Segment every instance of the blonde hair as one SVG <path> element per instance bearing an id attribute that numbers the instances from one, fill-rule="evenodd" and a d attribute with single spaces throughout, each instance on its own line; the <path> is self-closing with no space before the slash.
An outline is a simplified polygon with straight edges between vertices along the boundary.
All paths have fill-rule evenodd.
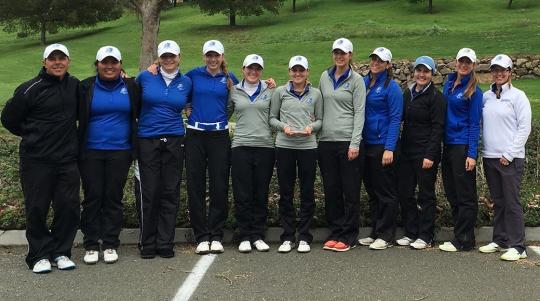
<path id="1" fill-rule="evenodd" d="M 470 99 L 476 90 L 477 86 L 479 82 L 478 78 L 474 69 L 471 72 L 470 79 L 466 87 L 464 94 L 465 97 Z M 475 66 L 476 68 L 476 63 Z"/>
<path id="2" fill-rule="evenodd" d="M 223 60 L 220 67 L 225 75 L 227 80 L 227 89 L 230 90 L 234 84 L 230 76 L 227 65 L 225 59 L 223 59 Z"/>

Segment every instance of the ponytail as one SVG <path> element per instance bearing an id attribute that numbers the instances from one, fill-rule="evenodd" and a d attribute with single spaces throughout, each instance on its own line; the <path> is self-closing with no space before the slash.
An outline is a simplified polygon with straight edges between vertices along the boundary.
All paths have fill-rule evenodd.
<path id="1" fill-rule="evenodd" d="M 470 99 L 476 90 L 477 86 L 479 82 L 478 78 L 474 69 L 473 69 L 472 73 L 471 71 L 470 79 L 465 90 L 464 96 L 469 99 Z"/>
<path id="2" fill-rule="evenodd" d="M 391 67 L 387 69 L 387 77 L 385 81 L 384 87 L 386 88 L 390 82 L 392 80 L 393 80 L 394 75 L 393 72 L 393 64 L 390 63 Z"/>
<path id="3" fill-rule="evenodd" d="M 233 82 L 231 78 L 228 70 L 227 65 L 224 59 L 223 60 L 220 67 L 225 75 L 227 80 L 227 89 L 229 90 L 232 88 L 233 84 Z"/>

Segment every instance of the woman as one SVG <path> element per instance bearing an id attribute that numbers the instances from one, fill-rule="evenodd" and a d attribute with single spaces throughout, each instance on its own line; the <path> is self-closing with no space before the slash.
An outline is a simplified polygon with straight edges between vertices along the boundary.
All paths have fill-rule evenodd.
<path id="1" fill-rule="evenodd" d="M 182 111 L 185 106 L 192 87 L 191 79 L 181 73 L 179 69 L 180 58 L 180 48 L 176 42 L 169 40 L 165 40 L 158 45 L 158 54 L 160 66 L 156 75 L 144 70 L 139 74 L 136 80 L 140 85 L 142 90 L 142 105 L 138 132 L 140 151 L 138 164 L 140 175 L 140 203 L 138 207 L 141 231 L 139 245 L 141 258 L 154 258 L 156 254 L 164 258 L 174 257 L 173 245 L 177 213 L 179 204 L 180 187 L 184 153 L 184 136 L 185 132 L 182 117 Z"/>
<path id="2" fill-rule="evenodd" d="M 269 123 L 270 107 L 270 102 L 275 89 L 270 89 L 266 83 L 261 80 L 264 64 L 263 58 L 255 54 L 247 55 L 243 63 L 242 71 L 244 79 L 230 90 L 228 111 L 230 116 L 234 112 L 236 119 L 236 123 L 232 145 L 232 179 L 236 219 L 239 230 L 239 238 L 241 242 L 238 248 L 239 252 L 248 253 L 252 251 L 252 244 L 259 251 L 264 252 L 269 250 L 269 246 L 264 241 L 266 230 L 268 194 L 268 188 L 272 176 L 274 164 L 274 141 Z"/>
<path id="3" fill-rule="evenodd" d="M 514 261 L 527 257 L 524 243 L 525 235 L 523 209 L 521 205 L 519 195 L 521 178 L 523 173 L 525 157 L 525 145 L 531 130 L 531 107 L 528 99 L 524 92 L 511 85 L 511 78 L 513 63 L 508 55 L 500 54 L 491 59 L 490 69 L 493 83 L 490 90 L 485 92 L 483 96 L 483 143 L 484 147 L 483 158 L 483 165 L 491 197 L 494 202 L 494 218 L 493 241 L 487 245 L 480 247 L 479 251 L 483 253 L 490 253 L 508 249 L 500 258 L 503 260 Z"/>
<path id="4" fill-rule="evenodd" d="M 363 156 L 362 132 L 364 124 L 364 114 L 366 91 L 362 76 L 355 72 L 351 67 L 353 52 L 353 45 L 347 38 L 340 38 L 333 43 L 332 54 L 334 65 L 322 73 L 319 85 L 319 89 L 323 98 L 323 117 L 319 147 L 319 165 L 323 181 L 325 200 L 326 219 L 330 233 L 324 243 L 323 249 L 343 252 L 355 247 L 359 228 L 360 184 L 361 180 Z"/>
<path id="5" fill-rule="evenodd" d="M 395 222 L 398 209 L 396 166 L 396 146 L 399 135 L 403 106 L 403 99 L 402 92 L 398 84 L 393 79 L 392 62 L 391 64 L 392 54 L 387 48 L 380 47 L 371 52 L 370 72 L 364 79 L 365 85 L 367 90 L 365 116 L 366 120 L 363 131 L 363 139 L 365 144 L 364 183 L 369 199 L 372 224 L 371 236 L 359 240 L 360 244 L 375 250 L 383 250 L 391 246 L 394 239 L 396 226 Z"/>
<path id="6" fill-rule="evenodd" d="M 478 80 L 474 70 L 476 66 L 476 54 L 472 49 L 462 48 L 456 56 L 456 72 L 449 74 L 443 92 L 447 102 L 447 107 L 442 165 L 443 183 L 446 196 L 451 206 L 454 225 L 454 239 L 439 246 L 440 250 L 450 252 L 473 250 L 475 244 L 475 236 L 474 231 L 478 208 L 476 185 L 476 161 L 482 111 L 482 92 L 478 86 Z"/>
<path id="7" fill-rule="evenodd" d="M 104 46 L 98 50 L 95 63 L 97 75 L 88 78 L 81 82 L 80 87 L 81 95 L 79 99 L 79 167 L 81 175 L 84 197 L 82 204 L 81 223 L 81 230 L 84 236 L 83 243 L 86 250 L 83 260 L 88 264 L 94 264 L 98 262 L 100 249 L 103 250 L 103 259 L 105 263 L 115 263 L 118 259 L 117 250 L 120 244 L 119 237 L 122 225 L 123 209 L 122 201 L 124 188 L 131 163 L 136 153 L 137 143 L 137 121 L 140 98 L 138 85 L 131 79 L 121 78 L 122 58 L 120 51 L 115 46 Z"/>
<path id="8" fill-rule="evenodd" d="M 231 142 L 229 137 L 227 107 L 229 92 L 238 81 L 233 73 L 228 72 L 225 61 L 224 48 L 221 42 L 214 40 L 206 41 L 203 47 L 203 58 L 206 66 L 197 67 L 186 74 L 193 81 L 193 88 L 190 100 L 191 111 L 187 124 L 186 155 L 189 159 L 186 163 L 188 202 L 190 219 L 197 243 L 196 254 L 220 253 L 224 251 L 222 243 L 223 229 L 228 213 L 228 192 Z M 207 214 L 206 197 L 206 176 L 208 170 L 210 200 Z"/>
<path id="9" fill-rule="evenodd" d="M 317 159 L 317 147 L 316 134 L 321 127 L 322 123 L 323 106 L 321 93 L 308 82 L 309 68 L 307 59 L 302 56 L 295 56 L 290 59 L 289 66 L 289 73 L 290 81 L 277 89 L 272 100 L 271 108 L 270 123 L 277 131 L 276 144 L 277 169 L 280 194 L 279 207 L 280 222 L 283 228 L 283 232 L 280 238 L 282 243 L 278 250 L 282 253 L 288 253 L 295 247 L 296 239 L 294 232 L 298 232 L 298 252 L 305 253 L 310 251 L 310 245 L 313 239 L 310 228 L 315 210 L 314 187 Z M 296 212 L 293 203 L 297 169 L 300 188 L 300 205 L 299 222 L 296 226 Z"/>
<path id="10" fill-rule="evenodd" d="M 446 108 L 446 102 L 443 95 L 433 84 L 432 78 L 436 71 L 436 64 L 430 56 L 420 56 L 414 63 L 413 84 L 404 91 L 403 130 L 401 136 L 401 152 L 398 170 L 398 192 L 404 226 L 404 236 L 396 241 L 398 245 L 409 246 L 414 249 L 424 249 L 432 246 L 434 234 L 436 211 L 436 203 L 435 184 L 437 177 L 438 165 L 441 159 L 441 144 L 444 131 Z M 415 197 L 417 186 L 419 193 Z"/>

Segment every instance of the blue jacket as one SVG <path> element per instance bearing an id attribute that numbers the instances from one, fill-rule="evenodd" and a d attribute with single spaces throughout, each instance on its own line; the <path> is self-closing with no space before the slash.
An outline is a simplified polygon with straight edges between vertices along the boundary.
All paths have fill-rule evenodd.
<path id="1" fill-rule="evenodd" d="M 460 82 L 452 92 L 452 88 L 457 78 L 457 73 L 453 73 L 448 76 L 447 81 L 444 86 L 443 93 L 448 103 L 445 125 L 445 129 L 444 144 L 461 144 L 468 145 L 468 152 L 467 156 L 476 160 L 480 129 L 480 125 L 482 114 L 482 105 L 483 94 L 480 88 L 477 86 L 470 99 L 464 97 L 465 90 L 470 80 L 470 75 L 463 77 Z"/>
<path id="2" fill-rule="evenodd" d="M 367 93 L 366 99 L 365 120 L 363 131 L 363 138 L 366 144 L 373 144 L 384 145 L 385 150 L 395 151 L 400 129 L 400 125 L 402 117 L 403 105 L 403 97 L 402 92 L 398 84 L 394 80 L 390 80 L 385 88 L 385 83 L 388 77 L 387 71 L 385 71 L 378 76 L 373 87 L 369 88 L 370 82 L 370 76 L 364 77 Z"/>
<path id="3" fill-rule="evenodd" d="M 174 78 L 168 86 L 160 73 L 154 75 L 147 71 L 143 71 L 137 76 L 136 80 L 140 85 L 142 90 L 141 101 L 141 109 L 139 123 L 138 136 L 144 138 L 153 138 L 165 136 L 183 136 L 185 132 L 182 116 L 182 112 L 188 100 L 192 87 L 192 83 L 190 78 L 180 73 Z"/>
<path id="4" fill-rule="evenodd" d="M 201 66 L 193 69 L 186 74 L 193 81 L 193 87 L 190 99 L 190 103 L 192 111 L 188 119 L 188 126 L 196 128 L 200 130 L 223 130 L 228 128 L 228 122 L 227 107 L 229 91 L 227 87 L 227 76 L 222 72 L 214 76 L 207 71 L 205 66 Z M 230 77 L 234 84 L 238 84 L 238 80 L 233 73 L 229 73 Z"/>

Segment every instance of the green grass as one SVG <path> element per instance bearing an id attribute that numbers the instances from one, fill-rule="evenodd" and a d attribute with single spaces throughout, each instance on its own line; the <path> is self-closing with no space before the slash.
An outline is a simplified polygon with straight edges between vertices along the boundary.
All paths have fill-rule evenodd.
<path id="1" fill-rule="evenodd" d="M 320 73 L 331 64 L 330 48 L 333 40 L 342 36 L 349 37 L 355 44 L 355 60 L 365 60 L 373 48 L 383 45 L 391 49 L 395 58 L 413 58 L 423 54 L 428 54 L 435 57 L 453 56 L 459 48 L 467 46 L 475 49 L 479 56 L 487 56 L 502 52 L 511 54 L 524 53 L 538 53 L 540 46 L 540 3 L 536 0 L 516 0 L 514 9 L 508 11 L 503 0 L 458 0 L 434 1 L 435 14 L 425 14 L 425 5 L 414 5 L 404 0 L 298 0 L 299 10 L 295 15 L 291 11 L 291 5 L 288 1 L 278 16 L 267 14 L 257 17 L 240 17 L 236 28 L 230 28 L 224 15 L 207 16 L 201 14 L 197 8 L 185 5 L 166 11 L 162 15 L 159 39 L 174 39 L 180 43 L 183 54 L 182 69 L 186 71 L 195 66 L 202 64 L 201 48 L 204 41 L 210 39 L 218 39 L 225 43 L 227 59 L 231 70 L 238 74 L 243 58 L 250 53 L 257 53 L 263 56 L 266 64 L 265 77 L 273 77 L 281 84 L 287 79 L 287 64 L 290 57 L 297 54 L 305 55 L 310 60 L 311 80 L 314 84 L 318 83 Z M 122 19 L 102 24 L 95 28 L 66 30 L 58 34 L 48 36 L 49 42 L 64 42 L 69 48 L 72 55 L 71 73 L 82 79 L 92 74 L 96 49 L 109 43 L 118 46 L 123 54 L 125 67 L 130 74 L 136 75 L 139 55 L 139 25 L 134 14 L 127 14 Z M 0 105 L 8 98 L 17 85 L 35 75 L 39 67 L 43 47 L 36 36 L 18 39 L 14 35 L 1 32 L 0 40 Z M 540 81 L 523 81 L 523 89 L 536 100 L 535 107 L 538 108 Z"/>

